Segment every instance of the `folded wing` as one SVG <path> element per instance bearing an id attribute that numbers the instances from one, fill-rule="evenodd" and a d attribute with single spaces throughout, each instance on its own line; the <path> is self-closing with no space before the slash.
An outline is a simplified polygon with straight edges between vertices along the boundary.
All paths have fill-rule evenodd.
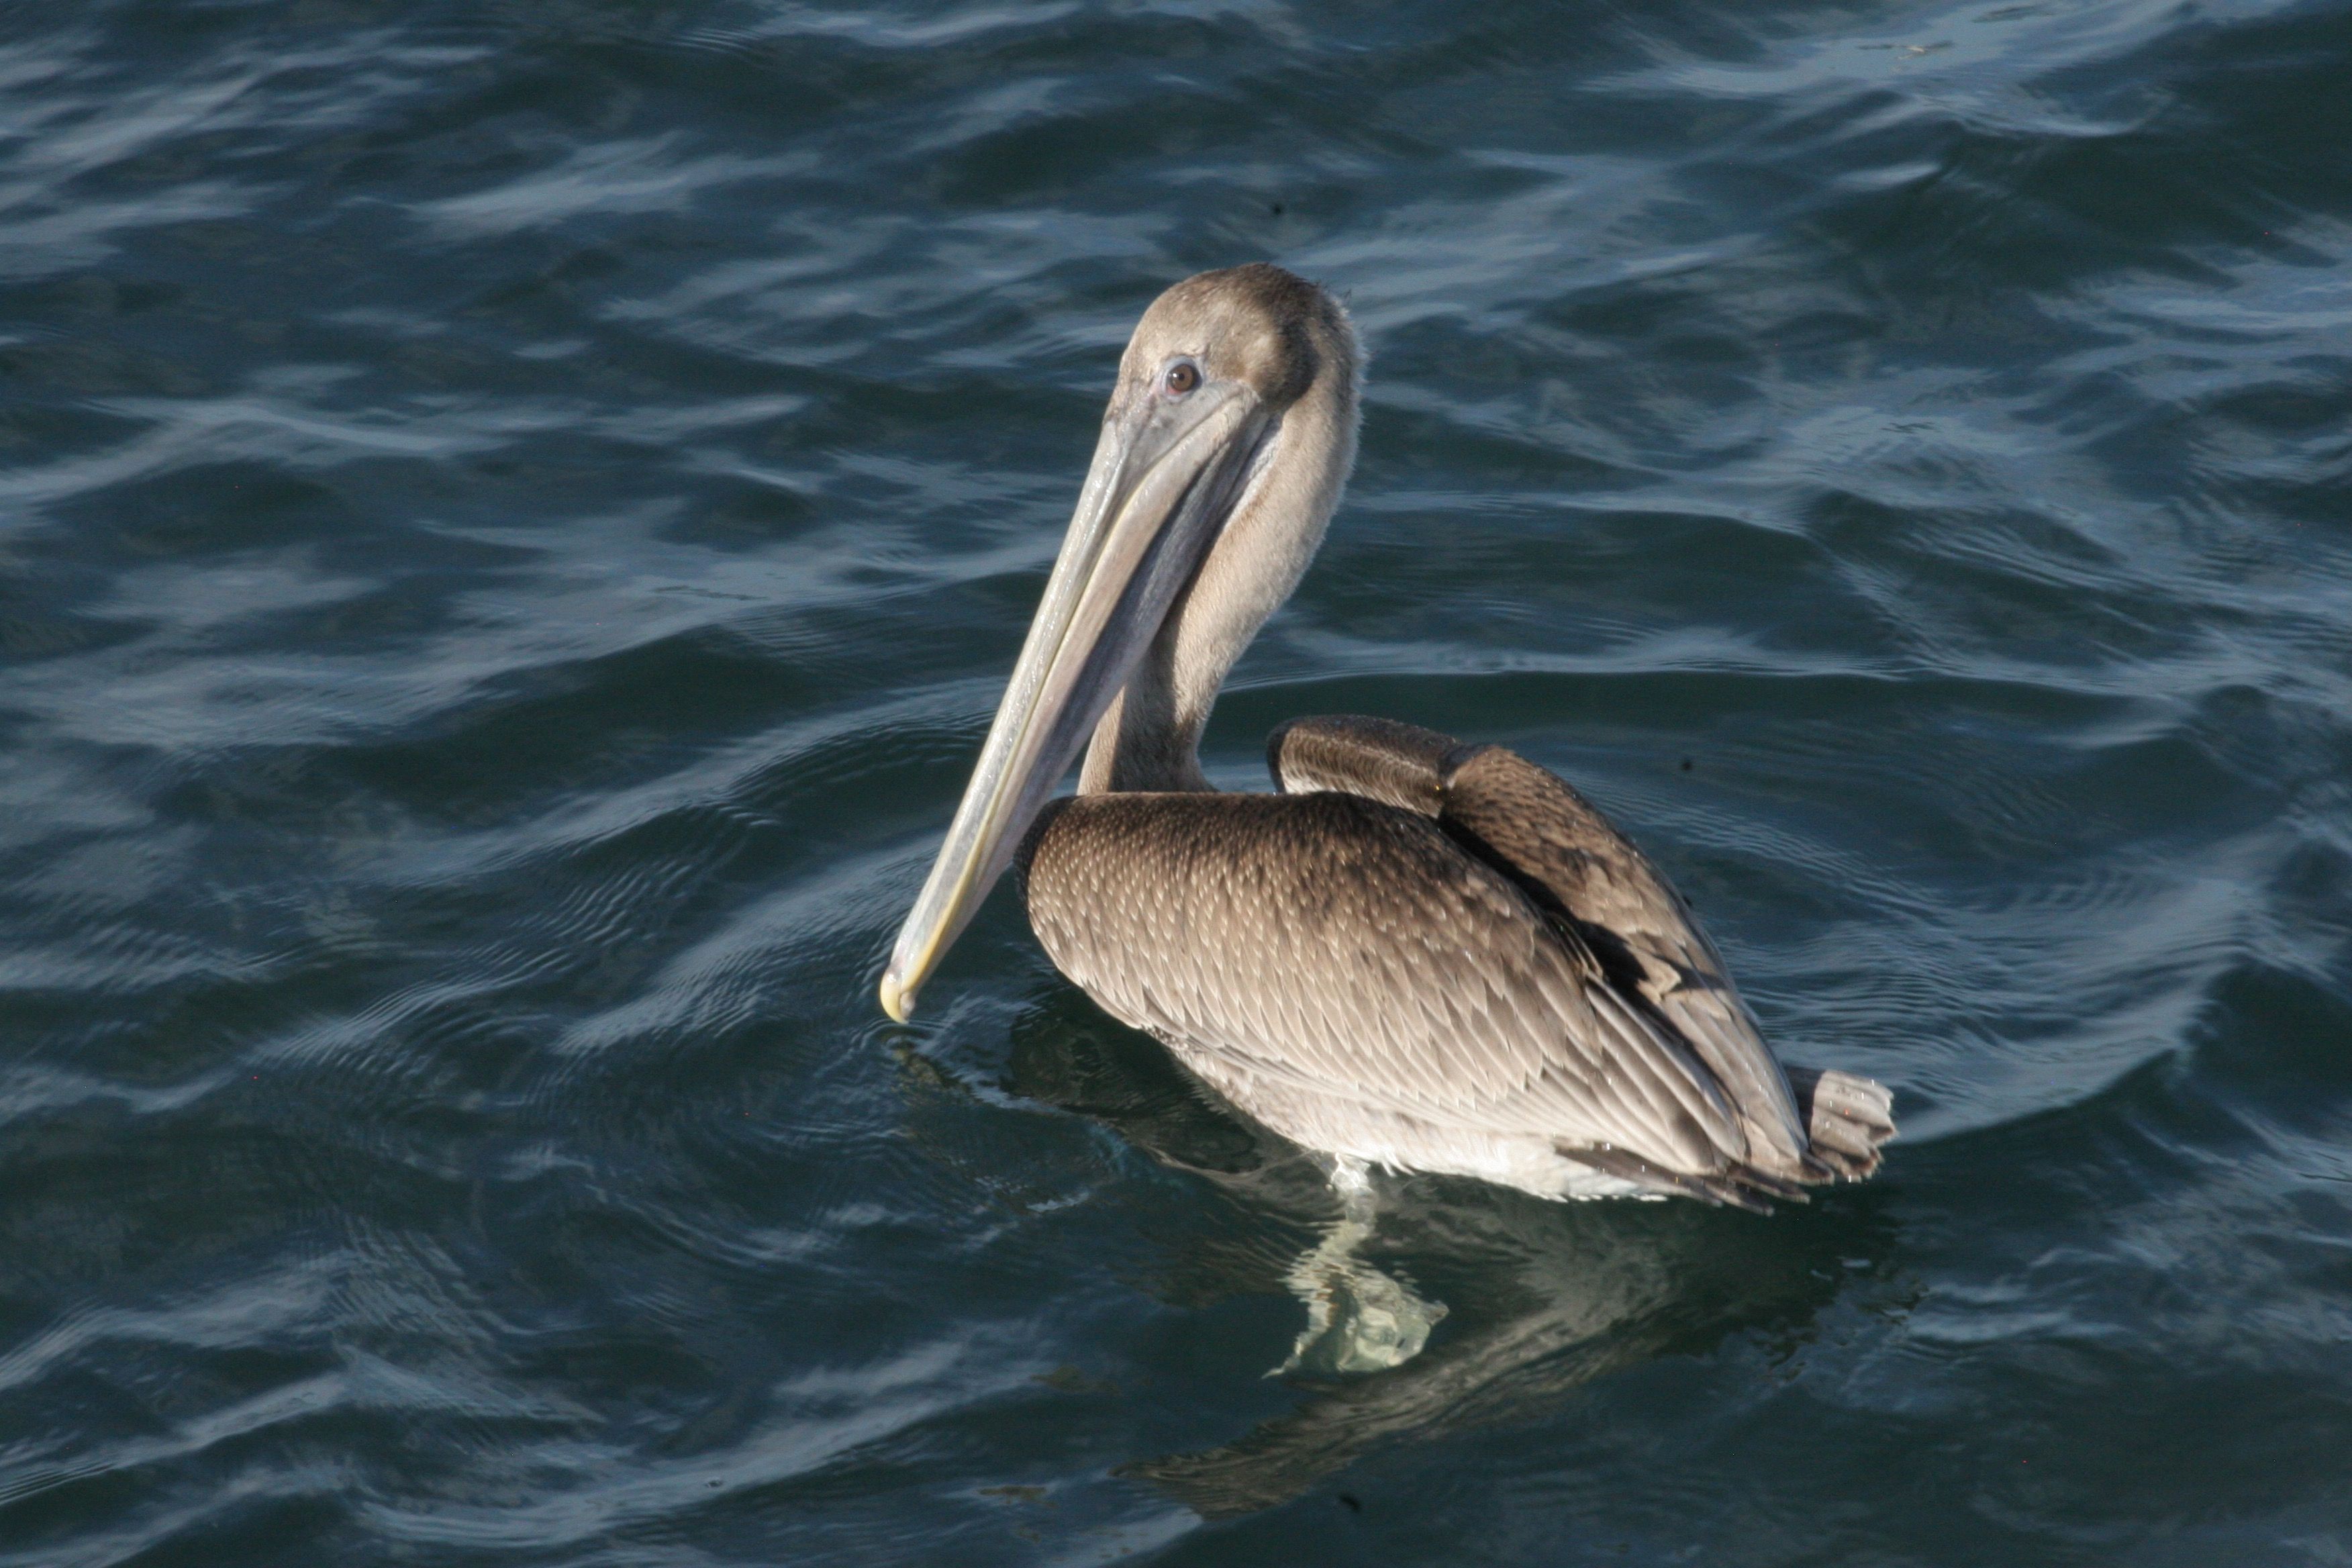
<path id="1" fill-rule="evenodd" d="M 1336 792 L 1307 796 L 1116 793 L 1072 799 L 1033 837 L 1026 880 L 1032 924 L 1059 968 L 1113 1014 L 1169 1041 L 1248 1109 L 1306 1101 L 1324 1127 L 1349 1108 L 1470 1133 L 1542 1136 L 1565 1145 L 1615 1149 L 1666 1169 L 1710 1173 L 1736 1160 L 1741 1139 L 1733 1109 L 1689 1050 L 1604 984 L 1597 959 L 1559 938 L 1510 880 L 1462 852 L 1432 819 Z"/>
<path id="2" fill-rule="evenodd" d="M 1167 1040 L 1249 1110 L 1283 1106 L 1314 1121 L 1317 1145 L 1331 1148 L 1334 1121 L 1403 1117 L 1433 1131 L 1544 1140 L 1568 1156 L 1651 1186 L 1717 1197 L 1853 1173 L 1876 1164 L 1874 1140 L 1855 1134 L 1863 1157 L 1812 1154 L 1800 1102 L 1685 906 L 1644 858 L 1565 784 L 1512 753 L 1378 720 L 1300 721 L 1276 734 L 1269 755 L 1283 795 L 1107 794 L 1067 801 L 1033 836 L 1024 860 L 1033 924 L 1058 966 L 1113 1014 Z M 1869 1099 L 1834 1091 L 1826 1098 L 1849 1110 Z"/>

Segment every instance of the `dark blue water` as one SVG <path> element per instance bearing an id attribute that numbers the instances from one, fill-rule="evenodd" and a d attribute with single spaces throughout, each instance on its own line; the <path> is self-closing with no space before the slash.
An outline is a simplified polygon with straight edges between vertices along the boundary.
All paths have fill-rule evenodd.
<path id="1" fill-rule="evenodd" d="M 948 1563 L 2345 1564 L 2352 1532 L 2352 5 L 2305 3 L 973 4 L 78 2 L 0 10 L 0 1564 L 65 1565 Z M 1209 736 L 1217 782 L 1259 788 L 1263 733 L 1298 712 L 1378 712 L 1511 745 L 1570 776 L 1634 831 L 1696 901 L 1783 1052 L 1889 1082 L 1906 1131 L 1880 1181 L 1764 1220 L 1679 1204 L 1553 1205 L 1461 1182 L 1388 1181 L 1369 1258 L 1451 1310 L 1416 1360 L 1352 1379 L 1269 1378 L 1302 1322 L 1284 1274 L 1336 1213 L 1312 1166 L 1246 1130 L 1053 974 L 1002 893 L 902 1028 L 880 1018 L 872 983 L 960 791 L 1075 495 L 1118 347 L 1145 302 L 1188 271 L 1265 257 L 1345 294 L 1374 356 L 1362 464 L 1319 564 L 1244 663 Z"/>

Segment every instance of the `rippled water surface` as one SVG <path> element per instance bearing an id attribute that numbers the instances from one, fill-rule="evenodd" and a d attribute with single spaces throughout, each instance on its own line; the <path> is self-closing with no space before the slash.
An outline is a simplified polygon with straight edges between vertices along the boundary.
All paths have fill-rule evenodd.
<path id="1" fill-rule="evenodd" d="M 1300 5 L 89 1 L 0 14 L 0 1564 L 966 1563 L 2352 1563 L 2352 4 L 2341 0 Z M 1418 1359 L 1368 1376 L 1269 1378 L 1302 1322 L 1285 1274 L 1336 1213 L 1313 1168 L 1231 1118 L 1054 974 L 1003 891 L 902 1028 L 878 1016 L 872 982 L 961 788 L 1074 497 L 1119 344 L 1153 293 L 1190 270 L 1261 257 L 1342 290 L 1374 356 L 1362 464 L 1319 563 L 1240 667 L 1207 747 L 1220 784 L 1260 788 L 1263 734 L 1298 712 L 1380 712 L 1514 746 L 1586 786 L 1693 896 L 1783 1052 L 1889 1082 L 1906 1131 L 1880 1181 L 1764 1220 L 1679 1204 L 1556 1205 L 1450 1180 L 1387 1180 L 1368 1257 L 1451 1310 Z"/>

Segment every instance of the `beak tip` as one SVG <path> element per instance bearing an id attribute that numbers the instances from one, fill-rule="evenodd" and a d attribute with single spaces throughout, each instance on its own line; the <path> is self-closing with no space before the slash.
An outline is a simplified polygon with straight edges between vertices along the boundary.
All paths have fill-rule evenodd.
<path id="1" fill-rule="evenodd" d="M 895 968 L 883 975 L 878 993 L 881 1008 L 894 1022 L 904 1024 L 908 1021 L 912 1009 L 913 994 L 903 986 Z"/>

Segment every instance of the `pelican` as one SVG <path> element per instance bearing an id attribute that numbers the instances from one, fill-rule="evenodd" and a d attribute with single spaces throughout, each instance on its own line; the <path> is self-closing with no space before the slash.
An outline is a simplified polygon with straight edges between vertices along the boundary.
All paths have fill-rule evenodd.
<path id="1" fill-rule="evenodd" d="M 1034 931 L 1059 971 L 1120 1021 L 1157 1037 L 1191 1072 L 1252 1120 L 1323 1158 L 1341 1191 L 1361 1190 L 1370 1168 L 1467 1175 L 1550 1198 L 1672 1194 L 1762 1211 L 1815 1184 L 1869 1176 L 1894 1131 L 1885 1088 L 1843 1072 L 1783 1068 L 1685 902 L 1649 860 L 1570 785 L 1512 752 L 1378 718 L 1302 717 L 1270 738 L 1274 795 L 1213 792 L 1197 756 L 1204 724 L 1233 662 L 1301 579 L 1341 495 L 1355 457 L 1363 357 L 1346 311 L 1329 292 L 1261 262 L 1198 275 L 1171 287 L 1147 310 L 1128 345 L 1074 517 L 967 790 L 879 984 L 882 1007 L 898 1020 L 1002 874 L 1018 865 Z M 1084 750 L 1076 795 L 1054 795 Z"/>

